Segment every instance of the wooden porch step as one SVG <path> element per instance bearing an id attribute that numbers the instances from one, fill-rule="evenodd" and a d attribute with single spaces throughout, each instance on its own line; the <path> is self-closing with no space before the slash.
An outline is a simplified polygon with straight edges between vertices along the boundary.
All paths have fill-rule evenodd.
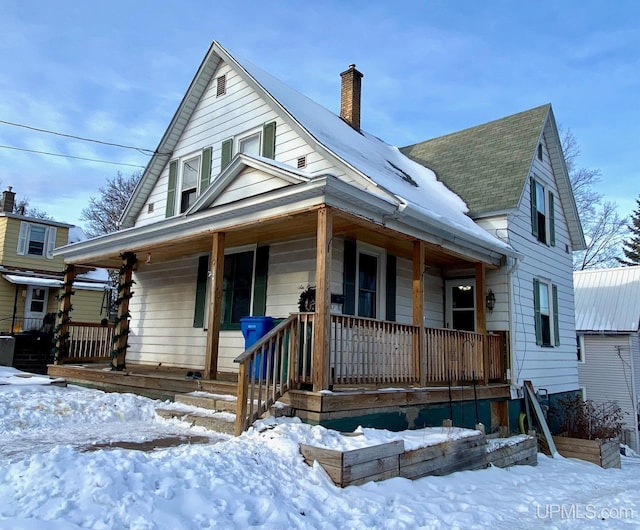
<path id="1" fill-rule="evenodd" d="M 227 394 L 216 394 L 196 391 L 184 394 L 176 394 L 174 400 L 176 402 L 211 410 L 221 411 L 235 413 L 237 406 L 237 399 L 235 396 Z"/>
<path id="2" fill-rule="evenodd" d="M 219 415 L 208 415 L 195 412 L 187 412 L 178 410 L 158 408 L 155 412 L 164 419 L 177 419 L 191 424 L 191 426 L 198 426 L 203 427 L 209 430 L 225 434 L 234 435 L 234 429 L 235 417 L 230 419 L 229 414 Z"/>

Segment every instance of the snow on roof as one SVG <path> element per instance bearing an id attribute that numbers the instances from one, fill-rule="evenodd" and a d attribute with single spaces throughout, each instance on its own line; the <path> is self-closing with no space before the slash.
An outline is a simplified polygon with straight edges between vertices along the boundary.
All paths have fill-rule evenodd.
<path id="1" fill-rule="evenodd" d="M 319 142 L 382 189 L 396 196 L 401 202 L 411 206 L 430 220 L 505 250 L 510 248 L 506 243 L 494 237 L 475 223 L 466 213 L 468 209 L 463 200 L 437 180 L 434 172 L 404 156 L 397 148 L 364 131 L 358 132 L 335 114 L 248 61 L 240 60 L 234 55 L 230 54 L 243 69 L 265 90 L 304 128 Z"/>
<path id="2" fill-rule="evenodd" d="M 88 239 L 81 227 L 75 226 L 70 226 L 68 233 L 68 239 L 67 243 L 70 244 L 82 241 Z"/>
<path id="3" fill-rule="evenodd" d="M 637 332 L 640 328 L 640 266 L 602 269 L 579 271 L 574 272 L 575 309 L 576 319 L 576 330 L 580 331 L 613 332 Z"/>

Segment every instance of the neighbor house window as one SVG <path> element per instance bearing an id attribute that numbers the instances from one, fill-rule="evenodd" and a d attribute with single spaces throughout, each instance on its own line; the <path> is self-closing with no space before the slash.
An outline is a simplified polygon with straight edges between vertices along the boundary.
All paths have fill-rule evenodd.
<path id="1" fill-rule="evenodd" d="M 17 253 L 21 255 L 38 256 L 52 258 L 52 251 L 55 245 L 56 231 L 56 227 L 53 227 L 39 224 L 26 222 L 21 222 L 19 231 Z"/>
<path id="2" fill-rule="evenodd" d="M 559 345 L 558 295 L 557 294 L 557 286 L 535 278 L 533 283 L 534 293 L 534 305 L 536 344 L 549 347 Z"/>
<path id="3" fill-rule="evenodd" d="M 555 226 L 554 195 L 550 190 L 546 190 L 542 183 L 532 177 L 530 181 L 532 234 L 541 242 L 553 246 L 555 245 Z"/>
<path id="4" fill-rule="evenodd" d="M 578 335 L 576 336 L 577 348 L 577 358 L 578 362 L 583 363 L 585 362 L 585 356 L 584 339 L 584 335 Z"/>
<path id="5" fill-rule="evenodd" d="M 188 159 L 183 162 L 182 167 L 181 193 L 180 198 L 180 213 L 182 213 L 189 209 L 195 201 L 197 196 L 197 190 L 200 173 L 200 155 Z"/>

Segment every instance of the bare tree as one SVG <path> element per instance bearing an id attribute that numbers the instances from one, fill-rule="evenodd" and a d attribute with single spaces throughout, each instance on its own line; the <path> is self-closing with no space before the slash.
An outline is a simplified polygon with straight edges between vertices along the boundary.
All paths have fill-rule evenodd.
<path id="1" fill-rule="evenodd" d="M 601 173 L 599 169 L 577 168 L 577 159 L 581 153 L 579 145 L 571 130 L 561 131 L 562 138 L 561 142 L 572 187 L 587 246 L 586 250 L 573 252 L 573 264 L 574 270 L 579 270 L 617 266 L 622 243 L 626 235 L 627 219 L 618 215 L 616 203 L 609 201 L 605 201 L 603 195 L 595 191 L 594 187 L 601 179 Z"/>
<path id="2" fill-rule="evenodd" d="M 140 172 L 134 173 L 127 177 L 118 171 L 115 177 L 108 179 L 106 186 L 99 188 L 100 196 L 90 198 L 88 207 L 82 210 L 81 219 L 86 222 L 85 231 L 89 237 L 94 237 L 114 232 L 118 229 L 118 221 L 141 176 Z"/>
<path id="3" fill-rule="evenodd" d="M 54 220 L 52 216 L 51 216 L 46 212 L 37 208 L 29 207 L 30 198 L 20 198 L 14 203 L 14 207 L 13 211 L 17 214 L 22 215 L 33 218 L 44 220 Z"/>

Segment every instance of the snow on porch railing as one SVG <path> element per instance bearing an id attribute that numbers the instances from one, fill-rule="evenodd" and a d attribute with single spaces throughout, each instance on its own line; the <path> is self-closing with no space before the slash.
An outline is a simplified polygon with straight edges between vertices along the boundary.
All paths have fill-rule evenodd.
<path id="1" fill-rule="evenodd" d="M 300 313 L 291 315 L 254 344 L 235 360 L 239 364 L 238 387 L 235 434 L 239 435 L 264 413 L 297 382 L 302 380 L 301 374 L 311 374 L 311 340 L 307 341 L 311 327 L 311 314 Z"/>
<path id="2" fill-rule="evenodd" d="M 114 329 L 112 325 L 104 325 L 97 323 L 91 323 L 71 322 L 68 328 L 69 332 L 68 347 L 68 355 L 61 359 L 62 362 L 87 362 L 106 361 L 111 358 L 111 352 L 113 345 L 113 337 Z"/>

